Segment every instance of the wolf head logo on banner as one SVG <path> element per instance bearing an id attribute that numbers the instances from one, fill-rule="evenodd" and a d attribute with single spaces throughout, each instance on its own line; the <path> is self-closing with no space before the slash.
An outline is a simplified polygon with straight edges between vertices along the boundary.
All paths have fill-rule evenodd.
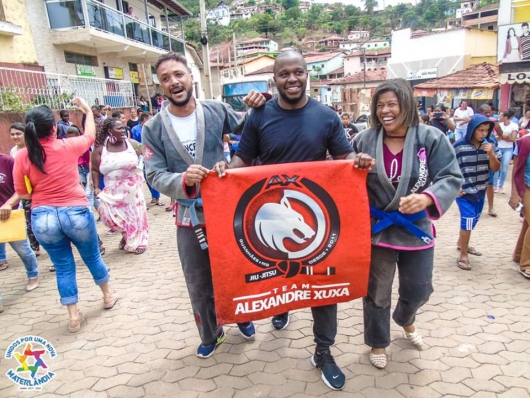
<path id="1" fill-rule="evenodd" d="M 273 175 L 254 184 L 244 193 L 238 204 L 234 220 L 234 230 L 241 252 L 258 267 L 267 270 L 246 275 L 246 283 L 254 282 L 280 276 L 289 278 L 301 273 L 309 275 L 322 274 L 333 275 L 335 270 L 332 266 L 321 269 L 315 268 L 333 249 L 338 239 L 340 224 L 337 208 L 329 194 L 317 184 L 307 178 L 299 178 L 299 176 Z"/>

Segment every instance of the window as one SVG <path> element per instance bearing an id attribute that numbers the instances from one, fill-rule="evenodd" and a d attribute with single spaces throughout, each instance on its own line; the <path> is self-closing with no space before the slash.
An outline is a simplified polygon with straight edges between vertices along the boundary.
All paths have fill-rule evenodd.
<path id="1" fill-rule="evenodd" d="M 138 72 L 138 65 L 134 63 L 129 63 L 129 71 Z"/>
<path id="2" fill-rule="evenodd" d="M 321 68 L 324 68 L 325 66 L 325 64 L 321 64 Z"/>
<path id="3" fill-rule="evenodd" d="M 67 52 L 66 51 L 64 52 L 65 56 L 65 62 L 80 65 L 94 66 L 98 67 L 98 61 L 96 56 Z"/>
<path id="4" fill-rule="evenodd" d="M 116 9 L 124 13 L 128 13 L 129 7 L 129 2 L 124 0 L 120 1 L 121 0 L 116 0 Z M 121 4 L 123 4 L 123 9 L 121 9 Z"/>

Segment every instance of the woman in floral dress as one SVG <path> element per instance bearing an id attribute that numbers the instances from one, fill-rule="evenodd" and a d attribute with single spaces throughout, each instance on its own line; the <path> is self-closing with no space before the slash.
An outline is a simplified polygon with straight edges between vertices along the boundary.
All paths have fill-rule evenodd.
<path id="1" fill-rule="evenodd" d="M 127 139 L 124 125 L 118 119 L 110 118 L 105 120 L 101 126 L 98 139 L 102 144 L 95 149 L 92 155 L 92 180 L 95 187 L 99 186 L 100 173 L 104 175 L 104 187 L 102 191 L 96 188 L 95 193 L 100 201 L 99 213 L 104 224 L 109 228 L 120 231 L 123 236 L 118 248 L 137 254 L 143 254 L 147 248 L 148 234 L 148 229 L 146 205 L 143 192 L 143 172 L 137 154 L 140 145 L 136 140 Z"/>

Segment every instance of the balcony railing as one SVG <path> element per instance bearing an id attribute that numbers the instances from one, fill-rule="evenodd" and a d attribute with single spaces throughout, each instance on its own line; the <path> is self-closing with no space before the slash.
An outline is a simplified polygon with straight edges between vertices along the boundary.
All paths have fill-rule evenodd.
<path id="1" fill-rule="evenodd" d="M 158 48 L 163 50 L 180 52 L 184 52 L 184 45 L 181 40 L 165 32 L 140 21 L 101 3 L 96 1 L 86 0 L 48 0 L 46 5 L 51 29 L 58 30 L 73 28 L 81 28 L 85 27 L 85 17 L 82 2 L 86 3 L 88 15 L 88 21 L 90 28 L 120 36 L 124 38 Z"/>
<path id="2" fill-rule="evenodd" d="M 47 105 L 54 109 L 65 109 L 73 106 L 72 99 L 76 96 L 83 98 L 90 104 L 98 103 L 111 105 L 113 107 L 128 107 L 134 105 L 134 94 L 132 82 L 58 74 L 0 67 L 0 111 L 24 111 L 36 105 Z"/>

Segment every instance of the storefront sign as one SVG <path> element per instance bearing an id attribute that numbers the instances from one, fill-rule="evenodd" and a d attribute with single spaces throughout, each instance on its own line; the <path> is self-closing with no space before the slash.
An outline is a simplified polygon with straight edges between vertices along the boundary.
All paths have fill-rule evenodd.
<path id="1" fill-rule="evenodd" d="M 515 24 L 505 25 L 498 27 L 498 51 L 497 55 L 498 63 L 503 64 L 530 61 L 530 32 L 527 23 L 519 23 Z"/>
<path id="2" fill-rule="evenodd" d="M 130 71 L 129 73 L 130 77 L 130 81 L 133 83 L 139 83 L 139 73 L 135 71 Z"/>
<path id="3" fill-rule="evenodd" d="M 435 89 L 428 89 L 414 88 L 414 97 L 435 97 L 436 95 L 437 90 Z"/>
<path id="4" fill-rule="evenodd" d="M 105 77 L 109 79 L 122 80 L 124 79 L 123 69 L 122 68 L 112 67 L 104 67 L 105 73 Z"/>
<path id="5" fill-rule="evenodd" d="M 501 74 L 500 79 L 500 83 L 503 84 L 507 83 L 509 84 L 513 84 L 518 83 L 516 84 L 530 83 L 530 71 L 526 72 L 519 72 L 505 73 Z"/>
<path id="6" fill-rule="evenodd" d="M 78 77 L 79 76 L 92 77 L 96 77 L 96 74 L 93 67 L 92 66 L 84 65 L 76 65 L 76 69 Z"/>
<path id="7" fill-rule="evenodd" d="M 412 80 L 429 79 L 436 78 L 437 76 L 437 68 L 430 68 L 428 69 L 421 69 L 416 72 L 408 71 L 407 74 L 407 80 Z"/>
<path id="8" fill-rule="evenodd" d="M 475 100 L 484 99 L 493 99 L 494 89 L 488 88 L 475 88 L 477 89 L 473 89 L 470 99 L 477 99 Z"/>

